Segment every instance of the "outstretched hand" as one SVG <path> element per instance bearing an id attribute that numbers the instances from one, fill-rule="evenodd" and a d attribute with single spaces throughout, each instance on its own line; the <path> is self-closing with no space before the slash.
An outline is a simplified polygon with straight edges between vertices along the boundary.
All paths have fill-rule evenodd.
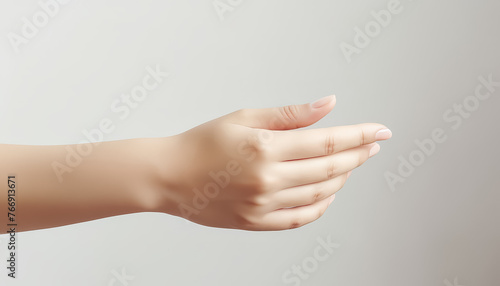
<path id="1" fill-rule="evenodd" d="M 342 188 L 353 169 L 363 164 L 366 160 L 379 152 L 380 146 L 376 141 L 389 139 L 393 133 L 382 124 L 372 123 L 318 129 L 300 130 L 295 129 L 312 125 L 326 115 L 334 108 L 336 101 L 335 96 L 328 96 L 313 103 L 265 109 L 243 109 L 206 123 L 172 138 L 175 148 L 169 152 L 165 167 L 164 186 L 158 196 L 169 201 L 170 210 L 166 212 L 183 217 L 197 223 L 209 226 L 250 230 L 280 230 L 296 228 L 312 222 L 322 216 L 335 197 L 335 193 Z"/>

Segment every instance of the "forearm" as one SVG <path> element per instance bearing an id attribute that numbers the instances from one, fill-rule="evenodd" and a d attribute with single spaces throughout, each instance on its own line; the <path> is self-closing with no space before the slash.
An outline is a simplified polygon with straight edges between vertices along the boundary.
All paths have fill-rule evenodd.
<path id="1" fill-rule="evenodd" d="M 76 159 L 70 167 L 66 161 L 69 147 L 76 151 L 76 145 L 40 146 L 14 145 L 0 145 L 0 180 L 4 181 L 0 199 L 1 234 L 6 232 L 8 206 L 7 181 L 9 175 L 16 175 L 16 213 L 17 231 L 22 231 L 59 226 L 112 216 L 137 212 L 156 210 L 158 204 L 157 189 L 162 187 L 162 158 L 168 139 L 157 139 L 138 139 L 104 142 L 97 145 L 89 143 L 85 146 L 80 146 L 82 150 L 91 150 L 87 156 L 82 156 L 79 163 Z"/>

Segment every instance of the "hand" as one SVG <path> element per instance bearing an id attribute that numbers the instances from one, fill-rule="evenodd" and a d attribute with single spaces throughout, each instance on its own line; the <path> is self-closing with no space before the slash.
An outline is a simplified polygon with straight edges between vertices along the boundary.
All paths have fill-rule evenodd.
<path id="1" fill-rule="evenodd" d="M 168 158 L 164 158 L 164 188 L 160 191 L 162 199 L 160 210 L 183 217 L 199 224 L 216 227 L 250 230 L 282 230 L 300 227 L 321 217 L 333 200 L 337 191 L 341 189 L 352 171 L 381 149 L 375 141 L 388 139 L 392 134 L 384 125 L 372 123 L 307 130 L 291 130 L 308 126 L 318 121 L 332 110 L 336 102 L 335 96 L 328 96 L 314 103 L 266 109 L 243 109 L 204 124 L 169 139 L 174 143 L 168 145 Z"/>

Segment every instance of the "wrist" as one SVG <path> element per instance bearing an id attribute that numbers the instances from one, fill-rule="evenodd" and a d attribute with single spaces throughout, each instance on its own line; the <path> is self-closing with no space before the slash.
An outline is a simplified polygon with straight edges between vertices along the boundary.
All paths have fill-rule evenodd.
<path id="1" fill-rule="evenodd" d="M 140 187 L 135 188 L 135 194 L 139 209 L 143 212 L 159 212 L 177 215 L 177 206 L 180 200 L 178 193 L 176 193 L 178 176 L 175 174 L 177 157 L 179 157 L 179 136 L 172 136 L 172 137 L 136 139 L 135 153 L 140 163 L 136 165 L 136 170 L 140 175 L 142 183 Z"/>

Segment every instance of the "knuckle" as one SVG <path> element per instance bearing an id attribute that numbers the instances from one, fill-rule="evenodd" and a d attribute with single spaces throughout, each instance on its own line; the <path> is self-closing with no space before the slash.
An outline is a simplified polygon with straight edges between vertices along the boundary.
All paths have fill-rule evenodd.
<path id="1" fill-rule="evenodd" d="M 271 155 L 270 145 L 262 141 L 259 137 L 260 136 L 253 134 L 255 135 L 250 136 L 248 140 L 248 144 L 258 157 L 265 160 L 269 158 L 272 154 Z"/>
<path id="2" fill-rule="evenodd" d="M 299 220 L 301 219 L 293 219 L 289 224 L 289 229 L 295 229 L 300 227 L 304 225 L 304 223 Z"/>
<path id="3" fill-rule="evenodd" d="M 323 198 L 324 194 L 324 192 L 320 189 L 316 188 L 318 189 L 313 190 L 310 201 L 310 205 L 311 204 L 321 200 Z"/>
<path id="4" fill-rule="evenodd" d="M 337 167 L 335 162 L 333 160 L 328 164 L 327 169 L 327 179 L 333 179 L 335 176 Z"/>
<path id="5" fill-rule="evenodd" d="M 333 134 L 327 136 L 325 142 L 325 153 L 326 155 L 330 155 L 334 154 L 335 150 L 335 144 L 336 144 L 335 140 L 335 136 Z"/>
<path id="6" fill-rule="evenodd" d="M 270 198 L 266 195 L 257 195 L 248 200 L 248 203 L 254 208 L 258 208 L 266 206 L 270 204 Z"/>
<path id="7" fill-rule="evenodd" d="M 290 105 L 279 108 L 279 112 L 280 111 L 282 117 L 288 122 L 297 122 L 297 121 L 299 117 L 299 109 L 297 105 Z"/>
<path id="8" fill-rule="evenodd" d="M 274 189 L 274 181 L 271 177 L 271 176 L 267 175 L 262 171 L 260 171 L 255 177 L 253 181 L 253 187 L 255 191 L 259 194 L 261 194 L 268 193 Z"/>

